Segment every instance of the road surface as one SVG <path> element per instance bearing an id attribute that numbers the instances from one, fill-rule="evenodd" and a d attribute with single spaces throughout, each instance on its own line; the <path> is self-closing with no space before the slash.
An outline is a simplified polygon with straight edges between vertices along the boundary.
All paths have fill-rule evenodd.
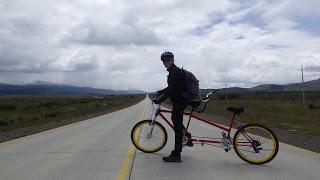
<path id="1" fill-rule="evenodd" d="M 214 147 L 197 145 L 191 148 L 187 147 L 183 149 L 182 157 L 183 163 L 162 163 L 162 156 L 168 155 L 172 149 L 174 136 L 173 131 L 166 126 L 168 133 L 168 143 L 161 151 L 151 154 L 147 154 L 133 148 L 130 138 L 130 131 L 134 124 L 140 120 L 150 118 L 153 109 L 148 98 L 134 106 L 115 112 L 87 120 L 18 139 L 6 142 L 0 144 L 0 180 L 47 180 L 70 179 L 74 180 L 115 179 L 149 180 L 182 179 L 199 179 L 203 180 L 210 179 L 235 179 L 240 180 L 257 179 L 261 180 L 268 179 L 297 179 L 320 180 L 320 155 L 303 149 L 280 143 L 280 150 L 276 158 L 266 165 L 251 165 L 241 160 L 233 150 L 227 153 L 222 149 Z M 221 132 L 195 121 L 191 123 L 193 135 L 219 135 Z"/>

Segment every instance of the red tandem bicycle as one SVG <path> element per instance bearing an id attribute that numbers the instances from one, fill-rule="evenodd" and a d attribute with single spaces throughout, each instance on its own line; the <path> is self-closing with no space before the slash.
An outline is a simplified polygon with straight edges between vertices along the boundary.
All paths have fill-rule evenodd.
<path id="1" fill-rule="evenodd" d="M 203 145 L 206 144 L 213 145 L 224 148 L 226 152 L 230 151 L 233 147 L 238 156 L 245 161 L 252 164 L 264 164 L 269 162 L 274 159 L 277 154 L 279 147 L 278 139 L 272 130 L 266 126 L 254 123 L 241 126 L 236 122 L 237 117 L 244 111 L 243 107 L 236 108 L 234 107 L 228 107 L 227 110 L 232 112 L 233 114 L 229 127 L 223 126 L 211 120 L 204 119 L 195 115 L 194 112 L 201 113 L 205 111 L 207 104 L 210 100 L 210 96 L 219 90 L 218 89 L 207 94 L 205 98 L 200 100 L 187 102 L 192 108 L 189 113 L 184 112 L 184 115 L 190 116 L 187 125 L 184 131 L 183 142 L 184 146 L 189 140 L 185 134 L 188 130 L 191 120 L 198 120 L 222 130 L 221 137 L 192 137 L 190 138 L 194 143 Z M 157 121 L 157 117 L 161 117 L 172 129 L 173 127 L 172 123 L 164 116 L 164 113 L 173 113 L 170 110 L 162 109 L 160 103 L 155 110 L 154 118 L 140 121 L 132 128 L 131 135 L 131 140 L 136 148 L 146 153 L 153 153 L 162 149 L 167 144 L 167 132 L 163 125 Z M 233 138 L 231 137 L 232 129 L 236 130 Z M 203 108 L 199 109 L 201 103 L 204 103 Z"/>

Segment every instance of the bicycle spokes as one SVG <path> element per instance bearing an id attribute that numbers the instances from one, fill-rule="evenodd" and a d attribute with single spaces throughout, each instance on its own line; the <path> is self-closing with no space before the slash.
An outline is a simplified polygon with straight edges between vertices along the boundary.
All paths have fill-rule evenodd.
<path id="1" fill-rule="evenodd" d="M 271 131 L 271 130 L 264 128 L 266 127 L 259 126 L 255 126 L 251 125 L 243 128 L 236 133 L 234 141 L 235 150 L 240 157 L 246 161 L 255 164 L 260 164 L 265 163 L 273 159 L 276 154 L 278 150 L 278 143 L 275 137 Z"/>
<path id="2" fill-rule="evenodd" d="M 163 126 L 156 122 L 157 123 L 151 123 L 151 120 L 147 120 L 139 123 L 133 128 L 131 136 L 133 142 L 136 147 L 141 150 L 145 152 L 155 152 L 161 149 L 165 144 L 167 139 L 167 135 Z"/>

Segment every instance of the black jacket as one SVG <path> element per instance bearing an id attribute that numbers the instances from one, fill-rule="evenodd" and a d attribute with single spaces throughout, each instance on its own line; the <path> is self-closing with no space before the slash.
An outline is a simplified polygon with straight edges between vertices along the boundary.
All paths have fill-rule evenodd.
<path id="1" fill-rule="evenodd" d="M 161 97 L 160 95 L 159 102 L 161 102 L 168 98 L 169 97 L 173 102 L 186 101 L 186 99 L 182 97 L 182 94 L 185 90 L 185 83 L 183 75 L 182 70 L 175 65 L 173 63 L 172 66 L 168 70 L 169 74 L 167 79 L 168 87 L 158 92 L 163 95 Z"/>

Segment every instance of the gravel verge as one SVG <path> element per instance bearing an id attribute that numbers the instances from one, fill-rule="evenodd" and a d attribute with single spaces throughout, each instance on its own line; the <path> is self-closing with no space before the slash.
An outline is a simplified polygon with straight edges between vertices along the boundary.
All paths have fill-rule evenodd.
<path id="1" fill-rule="evenodd" d="M 116 107 L 111 108 L 106 111 L 104 111 L 92 114 L 84 115 L 75 118 L 59 120 L 60 121 L 55 121 L 47 123 L 39 124 L 26 127 L 20 129 L 10 130 L 11 131 L 0 132 L 0 143 L 11 140 L 30 135 L 38 133 L 44 131 L 52 129 L 70 124 L 88 119 L 99 116 L 116 111 L 117 111 L 135 104 L 136 102 L 134 103 L 130 103 L 124 106 Z"/>

